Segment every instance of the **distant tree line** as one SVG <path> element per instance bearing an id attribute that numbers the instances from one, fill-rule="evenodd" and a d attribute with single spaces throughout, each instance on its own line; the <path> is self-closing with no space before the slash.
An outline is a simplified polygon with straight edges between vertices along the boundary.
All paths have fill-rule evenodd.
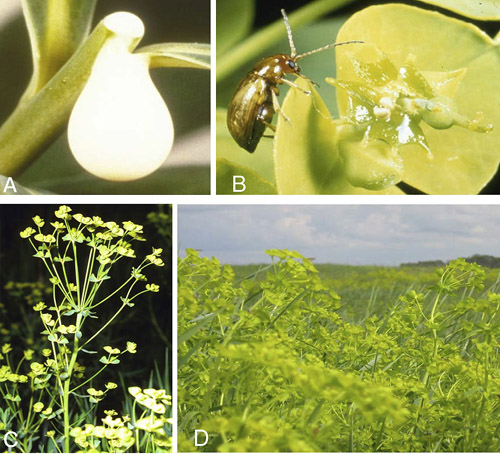
<path id="1" fill-rule="evenodd" d="M 494 268 L 500 268 L 500 258 L 488 255 L 475 254 L 470 257 L 464 258 L 468 262 L 473 262 L 485 267 Z M 403 263 L 399 267 L 433 267 L 433 268 L 445 266 L 449 262 L 440 260 L 430 260 L 428 261 L 423 261 Z"/>

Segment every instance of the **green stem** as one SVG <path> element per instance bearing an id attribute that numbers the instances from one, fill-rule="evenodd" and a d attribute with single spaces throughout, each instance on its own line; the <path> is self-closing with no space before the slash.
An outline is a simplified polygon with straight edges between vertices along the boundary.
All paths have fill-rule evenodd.
<path id="1" fill-rule="evenodd" d="M 431 314 L 429 320 L 432 325 L 435 319 L 435 313 L 441 299 L 442 294 L 439 291 L 432 306 Z M 414 433 L 417 429 L 417 425 L 424 402 L 424 398 L 421 398 L 418 405 L 415 418 Z M 438 341 L 437 330 L 433 329 L 434 346 L 433 350 L 432 359 L 436 356 L 438 349 Z M 430 380 L 430 376 L 427 370 L 422 380 L 426 388 L 428 388 Z"/>
<path id="2" fill-rule="evenodd" d="M 81 313 L 78 313 L 76 321 L 76 327 L 77 329 L 74 338 L 73 351 L 70 363 L 67 371 L 66 372 L 68 376 L 64 383 L 63 396 L 64 427 L 64 432 L 65 452 L 70 452 L 70 436 L 69 405 L 70 387 L 72 374 L 74 366 L 76 362 L 79 350 L 78 346 L 79 340 L 77 334 L 81 329 L 81 320 L 82 316 Z"/>
<path id="3" fill-rule="evenodd" d="M 79 268 L 78 261 L 76 242 L 72 240 L 72 243 L 74 262 L 75 284 L 77 289 L 77 306 L 79 311 L 83 310 L 83 307 L 81 303 L 82 301 L 81 297 L 82 291 L 80 284 Z M 71 292 L 70 288 L 69 290 L 68 288 L 69 292 Z"/>
<path id="4" fill-rule="evenodd" d="M 119 292 L 133 279 L 135 279 L 131 275 L 123 284 L 110 294 L 101 300 L 97 303 L 92 305 L 91 308 L 93 309 L 99 306 Z M 93 301 L 96 293 L 100 286 L 103 280 L 96 284 L 98 285 L 93 287 L 91 294 L 88 299 L 89 303 Z M 145 265 L 146 260 L 143 260 L 137 269 L 138 272 L 140 272 L 147 267 L 151 265 L 151 263 L 146 263 Z M 122 257 L 117 257 L 119 258 L 113 259 L 112 264 L 115 264 Z M 131 288 L 130 288 L 127 294 L 127 298 L 130 293 Z M 103 269 L 103 266 L 101 265 L 99 272 Z M 135 285 L 136 281 L 131 285 Z"/>
<path id="5" fill-rule="evenodd" d="M 489 355 L 488 351 L 485 352 L 484 367 L 484 373 L 483 394 L 481 404 L 475 425 L 475 430 L 474 434 L 473 439 L 470 446 L 471 450 L 478 449 L 474 445 L 475 442 L 480 429 L 480 424 L 484 413 L 484 409 L 486 404 L 487 399 L 486 395 L 488 390 L 489 376 Z M 488 343 L 491 341 L 488 339 Z"/>
<path id="6" fill-rule="evenodd" d="M 82 348 L 90 342 L 96 337 L 119 315 L 126 305 L 127 304 L 122 304 L 122 305 L 114 315 L 109 319 L 107 323 L 103 326 L 90 338 L 80 347 Z"/>
<path id="7" fill-rule="evenodd" d="M 435 316 L 435 312 L 439 303 L 441 295 L 441 293 L 437 293 L 439 294 L 437 295 L 432 308 L 430 318 L 430 323 L 434 323 Z"/>
<path id="8" fill-rule="evenodd" d="M 70 442 L 69 434 L 70 430 L 69 411 L 69 388 L 70 382 L 69 378 L 64 382 L 63 398 L 63 402 L 64 424 L 64 434 L 65 452 L 70 453 L 70 445 L 69 440 Z"/>
<path id="9" fill-rule="evenodd" d="M 350 418 L 349 425 L 349 431 L 348 450 L 350 452 L 354 452 L 355 448 L 354 447 L 354 405 L 355 404 L 351 403 L 349 409 L 349 420 Z"/>
<path id="10" fill-rule="evenodd" d="M 263 28 L 218 58 L 216 68 L 217 68 L 216 77 L 217 82 L 225 78 L 242 65 L 256 58 L 261 52 L 266 47 L 282 38 L 286 37 L 286 31 L 282 18 Z M 295 11 L 289 16 L 289 20 L 292 30 L 311 22 L 320 17 L 343 6 L 352 2 L 352 0 L 318 0 Z"/>
<path id="11" fill-rule="evenodd" d="M 82 298 L 83 306 L 87 306 L 87 293 L 90 286 L 89 278 L 91 275 L 93 271 L 95 255 L 96 247 L 93 247 L 89 254 L 86 271 L 84 281 L 84 286 L 82 292 Z M 98 274 L 99 276 L 99 271 Z"/>
<path id="12" fill-rule="evenodd" d="M 46 6 L 45 29 L 42 35 L 43 37 L 41 53 L 37 63 L 38 73 L 36 78 L 38 83 L 37 92 L 50 80 L 71 56 L 74 51 L 71 35 L 71 30 L 67 29 L 71 18 L 71 9 L 68 0 L 48 0 Z"/>
<path id="13" fill-rule="evenodd" d="M 102 304 L 106 301 L 112 297 L 124 288 L 130 281 L 134 279 L 131 275 L 120 287 L 119 287 L 114 291 L 110 294 L 101 300 L 97 303 L 92 305 L 92 309 Z M 90 298 L 89 298 L 90 301 L 94 300 Z"/>
<path id="14" fill-rule="evenodd" d="M 84 382 L 69 391 L 70 394 L 74 392 L 78 389 L 91 381 L 103 371 L 108 365 L 109 364 L 106 364 L 97 372 L 92 376 Z"/>
<path id="15" fill-rule="evenodd" d="M 52 437 L 49 438 L 52 440 L 52 441 L 54 445 L 57 450 L 57 452 L 62 453 L 62 452 L 59 447 L 54 438 Z"/>

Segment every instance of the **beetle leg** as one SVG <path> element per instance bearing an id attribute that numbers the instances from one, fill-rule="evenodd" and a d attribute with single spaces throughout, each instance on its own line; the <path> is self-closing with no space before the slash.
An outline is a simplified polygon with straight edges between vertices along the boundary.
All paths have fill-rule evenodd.
<path id="1" fill-rule="evenodd" d="M 300 91 L 306 95 L 308 96 L 311 95 L 311 91 L 302 89 L 302 88 L 297 85 L 293 82 L 286 79 L 282 79 L 282 82 Z"/>
<path id="2" fill-rule="evenodd" d="M 276 130 L 276 126 L 264 120 L 260 120 L 260 121 L 273 131 L 275 132 Z M 272 136 L 263 136 L 266 137 L 274 137 Z"/>
<path id="3" fill-rule="evenodd" d="M 271 95 L 273 106 L 274 109 L 277 114 L 281 115 L 286 122 L 290 124 L 291 124 L 291 122 L 289 118 L 284 114 L 279 104 L 279 102 L 276 91 L 275 93 L 275 90 L 271 90 Z"/>

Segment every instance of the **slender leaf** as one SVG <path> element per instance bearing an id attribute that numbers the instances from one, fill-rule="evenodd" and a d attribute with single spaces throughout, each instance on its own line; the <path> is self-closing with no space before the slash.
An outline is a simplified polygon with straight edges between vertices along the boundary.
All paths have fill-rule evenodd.
<path id="1" fill-rule="evenodd" d="M 208 314 L 204 317 L 198 320 L 197 323 L 192 326 L 184 332 L 178 336 L 178 344 L 181 344 L 185 342 L 205 326 L 209 322 L 215 318 L 222 310 L 222 309 L 214 313 Z"/>
<path id="2" fill-rule="evenodd" d="M 136 52 L 147 54 L 150 60 L 150 67 L 183 67 L 203 69 L 210 69 L 210 44 L 188 43 L 163 43 L 151 45 L 140 49 Z"/>

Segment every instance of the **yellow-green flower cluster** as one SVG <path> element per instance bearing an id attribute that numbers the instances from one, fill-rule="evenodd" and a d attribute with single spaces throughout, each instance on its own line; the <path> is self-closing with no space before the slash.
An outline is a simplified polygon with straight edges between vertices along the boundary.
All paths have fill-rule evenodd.
<path id="1" fill-rule="evenodd" d="M 132 430 L 125 426 L 130 419 L 128 416 L 112 418 L 118 414 L 113 410 L 105 411 L 106 417 L 102 419 L 103 425 L 98 425 L 86 424 L 83 429 L 79 427 L 73 428 L 70 432 L 70 436 L 74 438 L 77 445 L 84 449 L 95 446 L 89 442 L 95 438 L 102 439 L 106 439 L 108 444 L 116 451 L 125 451 L 131 447 L 135 441 Z"/>
<path id="2" fill-rule="evenodd" d="M 154 247 L 152 254 L 146 256 L 146 259 L 153 264 L 157 266 L 164 266 L 164 264 L 163 260 L 159 257 L 162 253 L 162 249 L 161 248 L 155 249 Z"/>
<path id="3" fill-rule="evenodd" d="M 151 388 L 142 390 L 138 387 L 129 387 L 128 389 L 129 393 L 133 396 L 138 403 L 145 407 L 149 409 L 153 412 L 159 414 L 166 414 L 166 406 L 171 406 L 171 396 L 167 395 L 166 390 L 158 390 Z"/>
<path id="4" fill-rule="evenodd" d="M 12 372 L 9 366 L 4 365 L 0 367 L 0 383 L 10 381 L 8 382 L 15 383 L 27 383 L 28 379 L 28 377 L 24 375 L 20 375 Z"/>

